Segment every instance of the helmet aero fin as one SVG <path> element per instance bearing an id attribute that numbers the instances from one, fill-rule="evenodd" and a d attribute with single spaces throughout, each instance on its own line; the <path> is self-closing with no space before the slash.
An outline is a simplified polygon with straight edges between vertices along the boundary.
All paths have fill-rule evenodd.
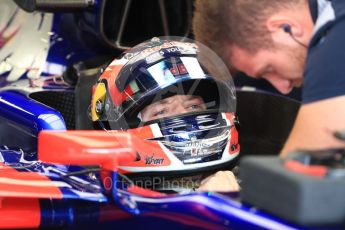
<path id="1" fill-rule="evenodd" d="M 101 82 L 99 83 L 97 83 L 93 93 L 91 107 L 91 113 L 92 121 L 96 121 L 100 120 L 100 116 L 104 113 L 104 108 L 106 96 L 106 88 L 105 83 Z"/>

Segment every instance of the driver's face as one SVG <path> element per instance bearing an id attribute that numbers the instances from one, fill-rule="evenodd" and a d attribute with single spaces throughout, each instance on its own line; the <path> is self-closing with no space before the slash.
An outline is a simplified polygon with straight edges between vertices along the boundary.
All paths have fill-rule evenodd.
<path id="1" fill-rule="evenodd" d="M 143 122 L 149 121 L 155 119 L 181 114 L 189 112 L 206 110 L 206 106 L 202 98 L 197 96 L 185 95 L 175 95 L 146 106 L 141 112 L 141 118 Z"/>

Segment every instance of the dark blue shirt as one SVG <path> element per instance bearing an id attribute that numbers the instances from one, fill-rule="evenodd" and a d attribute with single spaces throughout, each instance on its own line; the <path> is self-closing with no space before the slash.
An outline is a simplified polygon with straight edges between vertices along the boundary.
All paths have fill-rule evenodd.
<path id="1" fill-rule="evenodd" d="M 305 77 L 303 86 L 302 101 L 304 104 L 342 95 L 345 95 L 345 0 L 334 0 L 330 1 L 324 0 L 310 0 L 309 2 L 312 16 L 315 23 L 314 33 L 309 46 L 308 54 L 304 76 Z"/>

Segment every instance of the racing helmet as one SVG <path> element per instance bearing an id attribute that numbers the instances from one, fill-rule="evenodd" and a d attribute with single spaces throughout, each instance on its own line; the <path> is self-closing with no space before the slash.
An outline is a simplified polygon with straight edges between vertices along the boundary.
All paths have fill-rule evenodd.
<path id="1" fill-rule="evenodd" d="M 137 161 L 122 165 L 118 168 L 125 173 L 157 173 L 161 176 L 165 173 L 178 175 L 206 170 L 217 170 L 224 167 L 232 167 L 239 153 L 238 135 L 235 124 L 236 120 L 235 114 L 236 102 L 235 89 L 228 69 L 218 56 L 206 47 L 193 42 L 185 42 L 162 38 L 154 38 L 149 41 L 142 43 L 123 53 L 119 58 L 114 60 L 103 72 L 93 90 L 91 109 L 92 120 L 109 132 L 116 130 L 125 130 L 139 137 L 147 144 L 145 148 L 137 150 L 138 154 Z M 202 46 L 204 55 L 201 56 L 200 47 Z"/>

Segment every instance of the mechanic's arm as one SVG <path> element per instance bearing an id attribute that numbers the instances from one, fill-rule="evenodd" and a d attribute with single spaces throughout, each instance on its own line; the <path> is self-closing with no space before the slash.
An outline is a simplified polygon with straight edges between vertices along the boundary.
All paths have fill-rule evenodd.
<path id="1" fill-rule="evenodd" d="M 341 130 L 345 130 L 345 96 L 338 96 L 331 98 L 306 104 L 305 104 L 300 107 L 294 126 L 284 147 L 281 152 L 280 156 L 284 156 L 289 152 L 298 149 L 306 149 L 310 150 L 334 147 L 345 147 L 345 142 L 340 141 L 333 137 L 333 132 Z"/>

